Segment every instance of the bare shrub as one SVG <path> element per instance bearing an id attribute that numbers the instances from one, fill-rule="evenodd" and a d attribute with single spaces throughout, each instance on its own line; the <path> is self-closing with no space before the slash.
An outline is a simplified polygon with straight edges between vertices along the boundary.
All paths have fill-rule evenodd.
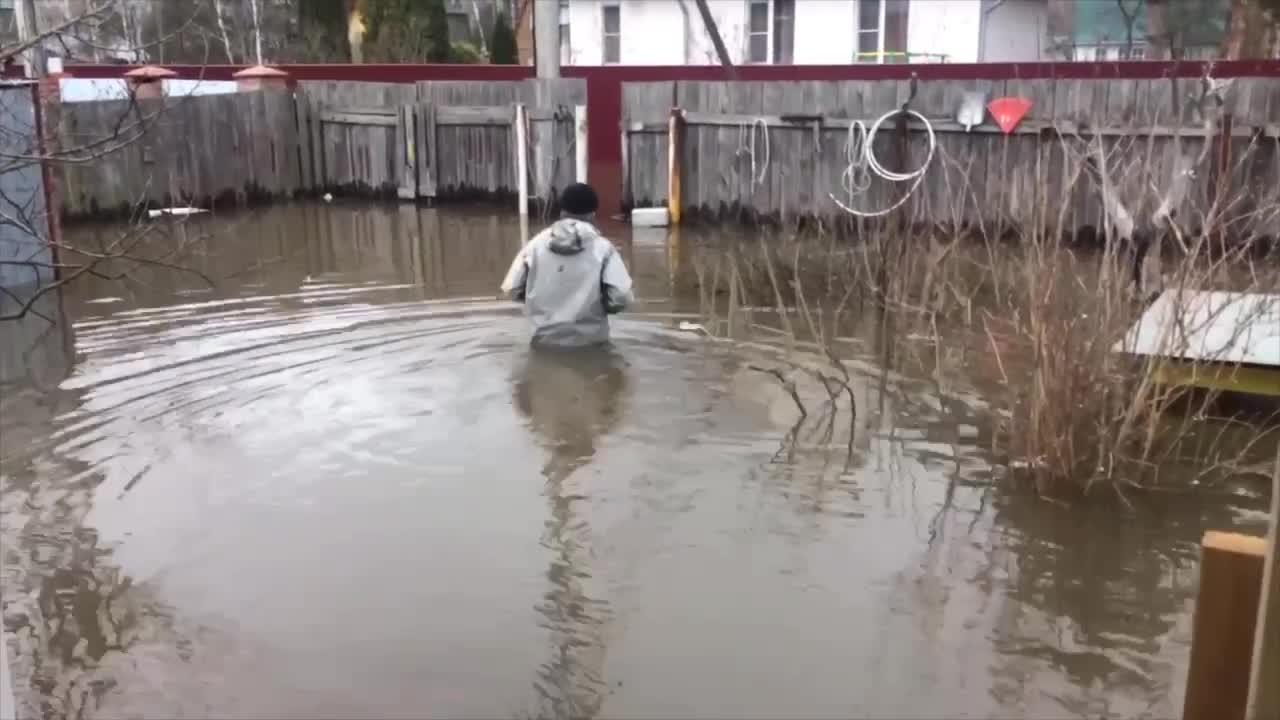
<path id="1" fill-rule="evenodd" d="M 1179 302 L 1200 289 L 1274 294 L 1280 287 L 1280 266 L 1253 252 L 1267 226 L 1256 219 L 1276 216 L 1275 195 L 1224 195 L 1197 204 L 1176 181 L 1154 185 L 1148 151 L 1138 139 L 1124 144 L 1064 138 L 1062 155 L 1069 176 L 1107 194 L 1098 224 L 1111 229 L 1102 247 L 1081 247 L 1072 241 L 1079 219 L 1068 217 L 1059 200 L 989 226 L 888 221 L 810 234 L 762 230 L 748 240 L 724 240 L 694 261 L 709 331 L 720 336 L 769 338 L 792 349 L 797 362 L 764 369 L 782 382 L 806 414 L 793 383 L 807 375 L 835 391 L 850 388 L 848 357 L 874 349 L 878 364 L 932 379 L 941 394 L 952 388 L 977 388 L 987 400 L 995 454 L 1042 496 L 1081 496 L 1102 487 L 1126 502 L 1130 490 L 1179 489 L 1187 482 L 1213 483 L 1266 465 L 1280 433 L 1273 410 L 1242 417 L 1220 401 L 1223 394 L 1160 381 L 1169 364 L 1163 357 L 1122 353 L 1119 346 L 1154 296 L 1164 290 Z M 1130 200 L 1107 176 L 1122 166 L 1126 177 L 1160 189 Z M 1187 329 L 1187 318 L 1166 327 L 1161 343 L 1171 347 Z M 1189 361 L 1176 364 L 1183 373 L 1214 373 L 1214 362 Z M 1231 332 L 1239 336 L 1259 316 L 1240 316 Z M 1167 210 L 1174 205 L 1185 208 L 1179 222 Z M 1194 321 L 1210 323 L 1223 308 Z"/>

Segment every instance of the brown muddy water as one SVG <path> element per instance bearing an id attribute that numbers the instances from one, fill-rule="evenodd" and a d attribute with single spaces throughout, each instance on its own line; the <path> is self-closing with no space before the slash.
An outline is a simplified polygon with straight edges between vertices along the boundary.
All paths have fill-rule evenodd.
<path id="1" fill-rule="evenodd" d="M 675 248 L 608 227 L 637 278 L 641 306 L 615 325 L 613 352 L 564 357 L 532 355 L 519 311 L 494 297 L 521 236 L 515 217 L 388 207 L 294 206 L 193 221 L 182 231 L 208 236 L 190 263 L 219 281 L 211 290 L 194 276 L 148 267 L 124 282 L 86 281 L 38 305 L 42 315 L 0 327 L 0 467 L 4 618 L 21 708 L 52 717 L 620 717 L 1170 717 L 1180 713 L 1197 576 L 1197 543 L 1204 529 L 1258 529 L 1265 520 L 1265 490 L 1159 496 L 1135 507 L 1062 507 L 1001 486 L 973 392 L 941 396 L 927 379 L 872 372 L 851 438 L 795 431 L 796 408 L 770 377 L 748 369 L 768 354 L 677 329 L 698 304 L 674 293 L 692 232 Z M 83 243 L 112 228 L 74 228 Z"/>

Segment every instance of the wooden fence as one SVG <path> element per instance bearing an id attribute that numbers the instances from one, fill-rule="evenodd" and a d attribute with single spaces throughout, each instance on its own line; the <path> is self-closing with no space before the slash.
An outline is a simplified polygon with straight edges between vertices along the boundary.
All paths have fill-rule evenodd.
<path id="1" fill-rule="evenodd" d="M 207 202 L 229 197 L 239 201 L 255 196 L 289 195 L 301 189 L 297 156 L 297 137 L 293 97 L 283 92 L 244 93 L 136 100 L 127 99 L 63 104 L 56 131 L 63 160 L 58 161 L 63 214 L 75 217 L 147 206 L 157 207 L 188 202 Z"/>
<path id="2" fill-rule="evenodd" d="M 530 197 L 546 199 L 577 177 L 580 128 L 584 119 L 586 96 L 585 82 L 570 80 L 510 82 L 420 82 L 415 85 L 382 83 L 300 82 L 298 97 L 299 121 L 305 146 L 302 172 L 308 186 L 335 190 L 395 194 L 403 198 L 440 198 L 518 194 L 520 136 L 517 119 L 522 117 Z"/>
<path id="3" fill-rule="evenodd" d="M 1198 79 L 1034 80 L 775 82 L 669 82 L 628 84 L 624 88 L 624 199 L 630 207 L 668 203 L 668 117 L 678 107 L 679 206 L 686 211 L 716 214 L 740 210 L 782 218 L 843 216 L 834 199 L 861 211 L 890 207 L 900 196 L 902 187 L 875 177 L 863 191 L 864 180 L 848 175 L 851 126 L 856 119 L 868 127 L 881 115 L 905 105 L 928 118 L 937 136 L 936 152 L 926 176 L 906 207 L 914 220 L 942 222 L 1043 221 L 1065 209 L 1070 227 L 1103 226 L 1100 181 L 1085 158 L 1103 158 L 1118 195 L 1135 216 L 1149 216 L 1180 177 L 1187 191 L 1173 194 L 1172 208 L 1180 219 L 1203 214 L 1220 185 L 1233 196 L 1232 213 L 1257 227 L 1275 226 L 1280 176 L 1280 78 L 1235 78 L 1221 92 L 1221 107 Z M 987 100 L 1015 95 L 1032 101 L 1030 112 L 1012 134 L 1004 135 L 990 120 L 968 132 L 954 120 L 965 92 L 982 92 Z M 873 149 L 885 166 L 900 171 L 918 166 L 927 154 L 928 140 L 922 124 L 910 122 L 899 136 L 895 117 L 878 133 Z"/>
<path id="4" fill-rule="evenodd" d="M 557 190 L 585 175 L 585 82 L 581 80 L 528 80 L 490 83 L 430 82 L 411 84 L 360 82 L 301 82 L 295 92 L 275 90 L 178 98 L 70 103 L 59 108 L 58 139 L 69 160 L 60 164 L 64 214 L 74 217 L 191 202 L 197 204 L 314 192 L 434 199 L 518 195 L 523 189 L 532 201 L 552 202 Z"/>

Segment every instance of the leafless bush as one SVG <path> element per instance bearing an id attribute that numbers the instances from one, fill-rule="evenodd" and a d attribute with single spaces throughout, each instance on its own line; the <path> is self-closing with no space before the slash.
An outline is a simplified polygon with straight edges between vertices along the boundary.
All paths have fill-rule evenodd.
<path id="1" fill-rule="evenodd" d="M 76 136 L 62 125 L 58 102 L 42 103 L 29 87 L 12 87 L 0 92 L 0 176 L 6 180 L 0 184 L 0 293 L 10 310 L 0 313 L 0 322 L 19 319 L 32 312 L 41 297 L 85 276 L 118 281 L 142 267 L 160 267 L 204 277 L 180 261 L 203 236 L 199 231 L 186 232 L 181 222 L 149 222 L 145 197 L 132 200 L 127 224 L 111 240 L 94 247 L 67 244 L 58 231 L 57 206 L 42 189 L 56 186 L 60 168 L 96 162 L 144 140 L 165 114 L 187 98 L 139 101 L 131 91 L 123 102 L 113 102 L 113 118 L 90 137 Z M 51 46 L 92 46 L 110 34 L 110 29 L 127 19 L 128 4 L 112 0 L 85 5 L 83 11 L 16 45 L 0 48 L 0 62 L 32 53 L 38 56 Z M 168 40 L 172 35 L 160 35 L 149 45 L 129 46 L 139 53 Z M 171 29 L 179 34 L 194 20 L 194 14 Z"/>
<path id="2" fill-rule="evenodd" d="M 1151 179 L 1140 140 L 1106 146 L 1101 139 L 1063 138 L 1072 181 L 1104 192 L 1102 207 L 1110 238 L 1100 248 L 1077 245 L 1062 199 L 1047 198 L 1023 217 L 1008 217 L 989 225 L 884 223 L 859 226 L 856 236 L 832 232 L 790 234 L 780 241 L 734 241 L 694 263 L 710 333 L 736 337 L 770 337 L 808 359 L 762 369 L 777 377 L 806 415 L 795 381 L 810 376 L 835 395 L 850 387 L 847 358 L 860 351 L 848 338 L 870 339 L 879 364 L 933 379 L 940 393 L 956 387 L 977 388 L 987 400 L 993 452 L 1044 496 L 1084 495 L 1103 487 L 1125 501 L 1132 491 L 1181 488 L 1183 482 L 1212 483 L 1265 466 L 1279 435 L 1275 414 L 1241 416 L 1223 411 L 1222 394 L 1159 381 L 1169 365 L 1163 357 L 1120 353 L 1118 346 L 1156 293 L 1164 291 L 1180 299 L 1193 290 L 1274 293 L 1280 286 L 1280 266 L 1255 252 L 1267 227 L 1256 218 L 1276 216 L 1277 197 L 1220 193 L 1205 199 L 1185 197 L 1186 187 L 1168 179 L 1140 198 L 1127 197 L 1109 177 L 1121 167 L 1127 178 Z M 1213 372 L 1213 362 L 1179 362 L 1182 372 Z M 1165 329 L 1165 343 L 1186 330 L 1186 319 Z M 1231 331 L 1238 336 L 1259 316 L 1239 317 Z M 1205 160 L 1203 155 L 1180 166 L 1188 170 Z M 1180 219 L 1167 212 L 1173 206 L 1185 208 Z M 1196 324 L 1224 318 L 1198 317 Z"/>

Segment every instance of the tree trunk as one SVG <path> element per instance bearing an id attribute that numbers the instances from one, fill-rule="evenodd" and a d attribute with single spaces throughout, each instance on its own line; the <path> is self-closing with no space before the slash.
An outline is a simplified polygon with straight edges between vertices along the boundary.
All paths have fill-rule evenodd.
<path id="1" fill-rule="evenodd" d="M 717 25 L 705 0 L 695 0 L 706 30 L 714 46 L 721 64 L 730 70 L 730 79 L 734 79 L 733 64 L 731 58 L 720 34 Z"/>
<path id="2" fill-rule="evenodd" d="M 235 62 L 232 51 L 231 44 L 224 17 L 223 0 L 214 0 L 214 11 L 218 28 L 224 48 L 228 64 L 234 64 Z"/>
<path id="3" fill-rule="evenodd" d="M 349 0 L 349 7 L 347 29 L 347 35 L 351 57 L 351 63 L 360 64 L 364 63 L 363 54 L 363 42 L 365 29 L 364 22 L 364 14 L 361 0 Z"/>
<path id="4" fill-rule="evenodd" d="M 260 18 L 261 13 L 260 4 L 260 0 L 249 0 L 252 17 L 255 46 L 255 62 L 258 66 L 263 64 L 261 23 Z"/>
<path id="5" fill-rule="evenodd" d="M 1225 36 L 1222 51 L 1223 57 L 1227 59 L 1236 59 L 1240 57 L 1244 47 L 1247 33 L 1248 15 L 1247 0 L 1232 0 L 1229 15 L 1227 32 Z"/>

